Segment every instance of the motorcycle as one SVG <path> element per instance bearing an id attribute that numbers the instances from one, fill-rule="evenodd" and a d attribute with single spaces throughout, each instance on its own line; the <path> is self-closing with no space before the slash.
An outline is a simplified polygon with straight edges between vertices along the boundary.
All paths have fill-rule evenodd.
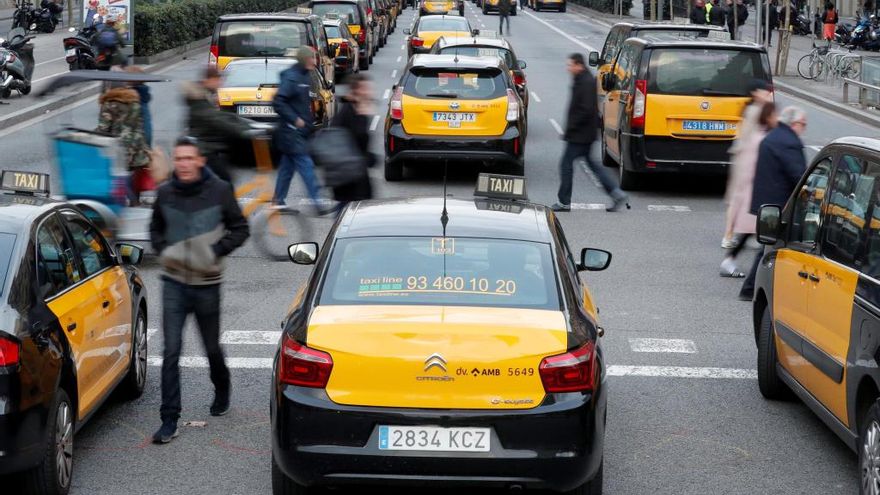
<path id="1" fill-rule="evenodd" d="M 55 31 L 57 25 L 60 21 L 60 17 L 63 9 L 60 5 L 50 0 L 42 0 L 40 6 L 39 12 L 36 12 L 32 25 L 32 30 L 34 30 L 45 33 L 51 33 Z M 33 27 L 34 23 L 37 26 Z"/>
<path id="2" fill-rule="evenodd" d="M 808 35 L 812 34 L 811 22 L 805 14 L 800 13 L 791 19 L 791 27 L 794 35 Z"/>
<path id="3" fill-rule="evenodd" d="M 0 97 L 8 98 L 13 90 L 17 90 L 20 94 L 25 95 L 29 94 L 31 90 L 31 80 L 34 69 L 33 45 L 29 43 L 35 36 L 28 35 L 22 26 L 10 31 L 8 40 L 0 39 Z"/>
<path id="4" fill-rule="evenodd" d="M 21 27 L 27 30 L 31 30 L 36 16 L 36 10 L 34 5 L 28 1 L 20 0 L 16 2 L 16 8 L 13 15 L 12 29 Z"/>
<path id="5" fill-rule="evenodd" d="M 835 42 L 841 45 L 846 46 L 850 45 L 852 41 L 852 32 L 855 27 L 848 23 L 839 23 L 835 31 Z M 821 33 L 821 29 L 819 32 Z"/>
<path id="6" fill-rule="evenodd" d="M 63 44 L 66 55 L 66 61 L 69 65 L 70 71 L 84 69 L 91 70 L 99 68 L 96 58 L 96 50 L 93 44 L 93 40 L 97 32 L 96 26 L 82 27 L 78 32 L 75 28 L 70 28 L 69 32 L 77 34 L 63 39 Z"/>
<path id="7" fill-rule="evenodd" d="M 870 41 L 871 21 L 870 19 L 861 19 L 852 31 L 851 34 L 849 45 L 858 48 L 862 47 Z"/>

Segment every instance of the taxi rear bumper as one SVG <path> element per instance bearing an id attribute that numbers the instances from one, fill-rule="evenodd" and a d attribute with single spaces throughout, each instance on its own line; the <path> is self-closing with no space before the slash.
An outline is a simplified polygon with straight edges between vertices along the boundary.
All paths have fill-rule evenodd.
<path id="1" fill-rule="evenodd" d="M 307 486 L 362 484 L 418 485 L 429 482 L 433 485 L 539 489 L 566 491 L 580 486 L 596 476 L 603 457 L 605 425 L 606 394 L 603 382 L 596 392 L 551 395 L 542 405 L 532 409 L 499 411 L 473 410 L 445 410 L 441 411 L 340 405 L 330 401 L 325 391 L 284 385 L 276 385 L 271 406 L 273 458 L 280 471 L 299 484 Z M 490 452 L 470 453 L 378 450 L 378 425 L 461 427 L 487 427 L 491 429 Z"/>
<path id="2" fill-rule="evenodd" d="M 622 139 L 623 153 L 627 158 L 622 165 L 628 170 L 637 172 L 656 173 L 671 173 L 675 172 L 695 175 L 716 176 L 726 175 L 730 165 L 728 150 L 732 142 L 727 140 L 703 140 L 685 139 L 663 136 L 646 136 L 642 134 L 624 134 Z"/>
<path id="3" fill-rule="evenodd" d="M 46 409 L 41 407 L 32 407 L 24 411 L 16 412 L 0 413 L 0 476 L 29 469 L 37 465 L 45 452 L 46 429 L 48 413 Z"/>
<path id="4" fill-rule="evenodd" d="M 406 133 L 401 124 L 396 122 L 389 125 L 386 133 L 385 150 L 388 161 L 423 159 L 443 159 L 500 162 L 519 164 L 523 158 L 523 141 L 519 130 L 516 125 L 510 125 L 501 136 L 473 136 L 475 137 L 413 135 Z"/>

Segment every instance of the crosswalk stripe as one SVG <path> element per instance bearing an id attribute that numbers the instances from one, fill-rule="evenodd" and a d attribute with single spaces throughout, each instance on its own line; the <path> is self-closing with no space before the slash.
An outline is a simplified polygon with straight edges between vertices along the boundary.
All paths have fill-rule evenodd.
<path id="1" fill-rule="evenodd" d="M 272 369 L 273 358 L 226 357 L 226 363 L 229 368 L 238 369 Z M 179 360 L 180 367 L 187 368 L 206 368 L 210 366 L 206 357 L 190 356 L 182 356 Z M 163 362 L 163 358 L 158 356 L 149 356 L 147 362 L 149 366 L 161 367 Z"/>
<path id="2" fill-rule="evenodd" d="M 689 206 L 681 205 L 648 205 L 648 211 L 661 211 L 684 212 L 688 212 L 692 211 Z"/>
<path id="3" fill-rule="evenodd" d="M 629 343 L 630 347 L 633 352 L 644 353 L 681 353 L 692 354 L 697 352 L 696 345 L 693 340 L 681 339 L 636 338 L 629 338 Z"/>
<path id="4" fill-rule="evenodd" d="M 631 376 L 646 377 L 679 378 L 700 378 L 723 379 L 758 379 L 756 370 L 729 368 L 701 367 L 655 366 L 640 366 L 612 365 L 607 367 L 607 375 L 617 377 L 627 377 Z"/>
<path id="5" fill-rule="evenodd" d="M 280 335 L 280 331 L 227 331 L 221 334 L 221 344 L 228 344 L 261 345 L 274 345 L 278 343 Z"/>

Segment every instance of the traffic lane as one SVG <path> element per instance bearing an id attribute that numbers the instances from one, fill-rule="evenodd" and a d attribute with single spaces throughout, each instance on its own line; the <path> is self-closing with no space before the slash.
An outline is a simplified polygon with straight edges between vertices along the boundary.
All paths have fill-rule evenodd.
<path id="1" fill-rule="evenodd" d="M 65 30 L 59 30 L 50 34 L 39 34 L 31 42 L 34 48 L 34 57 L 35 65 L 32 80 L 32 91 L 30 95 L 26 96 L 21 95 L 15 90 L 10 98 L 0 100 L 8 104 L 0 104 L 0 119 L 4 116 L 38 103 L 38 99 L 33 95 L 48 84 L 49 80 L 58 75 L 64 74 L 70 70 L 65 58 L 65 52 L 63 44 L 63 39 L 72 35 Z"/>

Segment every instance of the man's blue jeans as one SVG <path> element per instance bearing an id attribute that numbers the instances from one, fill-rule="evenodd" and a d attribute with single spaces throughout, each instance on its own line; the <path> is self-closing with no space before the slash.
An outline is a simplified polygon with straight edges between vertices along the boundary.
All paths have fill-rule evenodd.
<path id="1" fill-rule="evenodd" d="M 617 199 L 625 195 L 605 168 L 603 164 L 598 162 L 593 159 L 590 153 L 593 143 L 584 144 L 580 143 L 571 143 L 567 142 L 563 156 L 560 163 L 560 184 L 558 192 L 558 199 L 561 204 L 570 206 L 573 186 L 574 161 L 583 156 L 589 168 L 600 182 L 603 188 L 612 198 Z"/>
<path id="2" fill-rule="evenodd" d="M 299 172 L 303 179 L 309 195 L 313 202 L 318 202 L 320 194 L 320 189 L 317 178 L 314 171 L 314 164 L 310 156 L 305 153 L 300 154 L 284 154 L 282 157 L 276 180 L 276 184 L 273 202 L 278 205 L 285 205 L 291 182 L 296 172 Z"/>

